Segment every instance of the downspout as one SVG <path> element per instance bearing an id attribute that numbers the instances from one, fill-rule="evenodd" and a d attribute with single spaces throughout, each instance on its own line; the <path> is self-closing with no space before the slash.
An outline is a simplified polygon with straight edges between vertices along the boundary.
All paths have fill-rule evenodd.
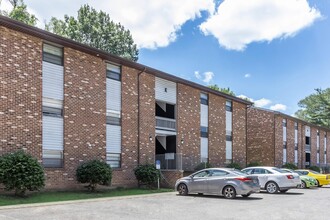
<path id="1" fill-rule="evenodd" d="M 138 158 L 137 159 L 137 164 L 140 165 L 140 75 L 146 71 L 146 67 L 144 67 L 144 69 L 140 72 L 138 74 L 137 84 L 138 88 L 137 87 L 138 91 L 138 140 L 137 147 L 138 145 L 137 154 Z"/>

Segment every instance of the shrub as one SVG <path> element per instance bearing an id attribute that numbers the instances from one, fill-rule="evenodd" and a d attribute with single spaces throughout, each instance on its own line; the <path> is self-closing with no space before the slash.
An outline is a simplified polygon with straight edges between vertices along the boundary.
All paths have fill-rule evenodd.
<path id="1" fill-rule="evenodd" d="M 252 163 L 251 161 L 248 165 L 247 163 L 247 167 L 261 166 L 262 164 L 260 162 L 254 161 Z"/>
<path id="2" fill-rule="evenodd" d="M 45 180 L 43 168 L 37 160 L 30 155 L 27 154 L 23 151 L 16 151 L 18 152 L 6 154 L 0 157 L 0 182 L 5 186 L 5 190 L 15 190 L 15 195 L 20 196 L 24 196 L 27 190 L 32 191 L 39 190 L 45 186 Z"/>
<path id="3" fill-rule="evenodd" d="M 149 186 L 147 187 L 151 187 L 152 184 L 156 182 L 160 175 L 160 174 L 159 170 L 157 170 L 154 164 L 146 164 L 144 165 L 140 165 L 136 168 L 134 170 L 135 175 L 139 183 L 146 184 Z"/>
<path id="4" fill-rule="evenodd" d="M 309 169 L 314 171 L 319 172 L 321 171 L 319 167 L 315 166 L 310 166 Z"/>
<path id="5" fill-rule="evenodd" d="M 95 191 L 97 185 L 105 185 L 107 186 L 111 184 L 112 176 L 112 170 L 110 166 L 106 162 L 97 160 L 93 160 L 84 163 L 79 166 L 76 171 L 76 175 L 78 182 L 82 183 L 86 183 L 90 184 L 86 186 L 89 190 L 94 191 Z"/>
<path id="6" fill-rule="evenodd" d="M 229 164 L 225 167 L 230 168 L 234 168 L 240 170 L 242 169 L 240 165 L 240 164 L 233 162 Z"/>
<path id="7" fill-rule="evenodd" d="M 212 166 L 210 163 L 206 162 L 201 162 L 201 163 L 197 165 L 194 169 L 196 171 L 197 171 L 207 168 L 211 168 Z"/>
<path id="8" fill-rule="evenodd" d="M 283 165 L 282 168 L 292 169 L 293 170 L 298 169 L 298 168 L 295 164 L 291 163 L 287 163 Z"/>

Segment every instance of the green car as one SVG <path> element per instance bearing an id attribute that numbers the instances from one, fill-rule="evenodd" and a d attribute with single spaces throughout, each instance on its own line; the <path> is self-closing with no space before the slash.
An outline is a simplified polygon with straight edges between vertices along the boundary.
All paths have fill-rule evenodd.
<path id="1" fill-rule="evenodd" d="M 285 168 L 281 169 L 290 173 L 295 173 L 299 174 L 300 180 L 301 178 L 301 183 L 300 188 L 304 188 L 317 187 L 318 185 L 317 180 L 315 178 L 305 175 L 304 176 L 301 172 L 292 170 L 290 169 L 283 169 Z"/>

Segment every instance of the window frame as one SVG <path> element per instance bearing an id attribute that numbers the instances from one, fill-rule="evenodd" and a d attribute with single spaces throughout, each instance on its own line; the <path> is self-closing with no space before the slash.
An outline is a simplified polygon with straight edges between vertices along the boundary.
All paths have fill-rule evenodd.
<path id="1" fill-rule="evenodd" d="M 59 46 L 57 46 L 47 43 L 43 43 L 42 52 L 42 61 L 50 63 L 61 66 L 64 66 L 64 48 Z M 61 50 L 61 55 L 59 56 L 60 55 L 50 53 L 45 51 L 44 48 L 45 45 L 49 45 L 49 46 L 57 48 Z M 59 61 L 61 62 L 55 62 L 50 59 L 48 59 L 49 56 L 57 58 L 59 58 Z"/>

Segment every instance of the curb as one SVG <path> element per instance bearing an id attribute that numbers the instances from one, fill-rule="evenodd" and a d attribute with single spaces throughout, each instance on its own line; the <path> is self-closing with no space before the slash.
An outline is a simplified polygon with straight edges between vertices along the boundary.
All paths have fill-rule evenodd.
<path id="1" fill-rule="evenodd" d="M 50 206 L 57 205 L 61 205 L 78 203 L 97 202 L 107 201 L 116 200 L 131 199 L 147 197 L 155 197 L 155 196 L 176 194 L 176 192 L 164 192 L 162 193 L 143 194 L 139 195 L 122 196 L 106 197 L 102 198 L 84 199 L 76 200 L 62 201 L 54 202 L 38 203 L 14 205 L 0 206 L 0 211 L 2 210 L 19 209 L 23 208 L 40 207 Z"/>

